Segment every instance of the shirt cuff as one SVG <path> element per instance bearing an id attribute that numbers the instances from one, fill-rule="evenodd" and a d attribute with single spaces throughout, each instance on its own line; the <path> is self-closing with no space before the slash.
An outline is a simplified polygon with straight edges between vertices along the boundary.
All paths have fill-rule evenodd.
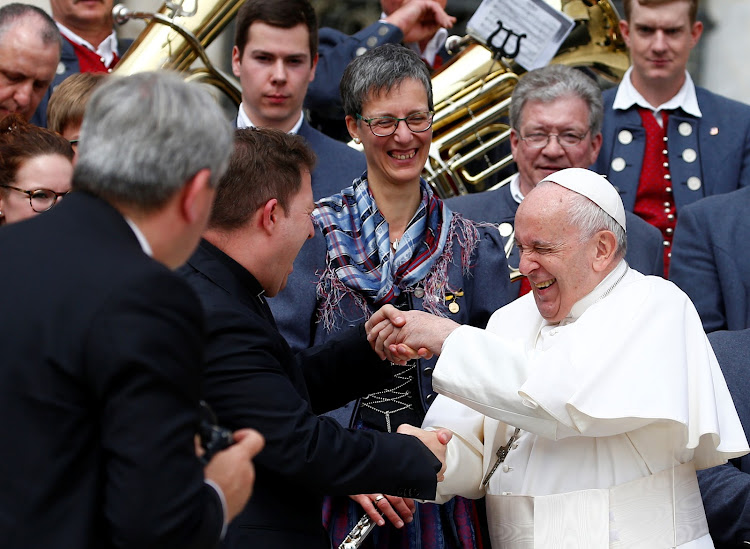
<path id="1" fill-rule="evenodd" d="M 215 490 L 221 502 L 223 518 L 220 539 L 223 540 L 226 534 L 227 529 L 228 525 L 227 516 L 228 518 L 228 512 L 226 500 L 222 490 L 218 484 L 213 481 L 209 479 L 205 479 L 204 482 Z"/>

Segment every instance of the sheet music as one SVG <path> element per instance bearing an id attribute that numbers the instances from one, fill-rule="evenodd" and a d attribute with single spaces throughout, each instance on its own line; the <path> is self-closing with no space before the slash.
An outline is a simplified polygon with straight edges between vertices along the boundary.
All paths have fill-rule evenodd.
<path id="1" fill-rule="evenodd" d="M 498 21 L 502 22 L 503 29 L 493 38 L 492 43 L 495 47 L 500 47 L 505 40 L 505 52 L 514 50 L 519 35 L 527 34 L 520 42 L 520 52 L 514 60 L 528 71 L 548 64 L 573 28 L 574 20 L 549 5 L 543 0 L 484 0 L 467 24 L 467 29 L 470 34 L 485 44 L 498 27 Z"/>

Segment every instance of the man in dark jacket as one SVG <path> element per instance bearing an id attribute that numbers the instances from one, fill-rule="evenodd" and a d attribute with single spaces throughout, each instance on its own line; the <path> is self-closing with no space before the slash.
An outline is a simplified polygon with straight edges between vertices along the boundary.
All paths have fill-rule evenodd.
<path id="1" fill-rule="evenodd" d="M 704 470 L 698 471 L 698 480 L 711 536 L 717 549 L 729 549 L 750 546 L 750 454 L 731 460 L 726 464 Z M 748 356 L 750 356 L 750 329 L 734 331 L 716 331 L 708 336 L 722 371 L 747 437 L 750 437 L 750 377 L 748 377 Z"/>
<path id="2" fill-rule="evenodd" d="M 164 71 L 114 79 L 97 91 L 88 104 L 73 182 L 74 191 L 50 212 L 0 228 L 0 278 L 7 284 L 0 317 L 0 417 L 0 520 L 0 539 L 4 549 L 214 548 L 229 520 L 244 507 L 253 481 L 251 458 L 263 445 L 258 433 L 242 432 L 242 441 L 214 457 L 204 469 L 195 454 L 194 438 L 198 431 L 204 326 L 200 304 L 191 288 L 170 270 L 185 262 L 195 248 L 208 219 L 216 182 L 225 168 L 232 132 L 209 93 Z"/>
<path id="3" fill-rule="evenodd" d="M 422 441 L 412 436 L 346 429 L 333 419 L 316 415 L 335 408 L 390 381 L 394 366 L 379 359 L 368 343 L 362 324 L 337 340 L 294 355 L 278 329 L 265 298 L 275 296 L 285 285 L 295 258 L 304 242 L 313 235 L 311 174 L 315 157 L 301 137 L 270 129 L 238 129 L 229 170 L 221 182 L 206 237 L 181 273 L 198 294 L 206 311 L 209 342 L 205 358 L 204 397 L 217 413 L 220 424 L 233 428 L 253 426 L 266 438 L 266 446 L 256 460 L 258 475 L 253 499 L 230 528 L 224 545 L 234 548 L 256 547 L 330 549 L 330 542 L 320 520 L 323 494 L 339 495 L 384 492 L 403 518 L 411 514 L 402 498 L 434 498 L 449 433 L 441 432 L 426 433 L 409 426 L 401 426 L 399 433 L 419 433 Z M 381 498 L 372 496 L 376 504 Z"/>

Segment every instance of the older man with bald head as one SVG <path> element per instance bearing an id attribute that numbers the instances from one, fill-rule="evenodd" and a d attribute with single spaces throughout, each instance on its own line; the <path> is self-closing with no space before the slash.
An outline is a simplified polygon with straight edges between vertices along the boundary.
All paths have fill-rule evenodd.
<path id="1" fill-rule="evenodd" d="M 572 167 L 549 175 L 529 193 L 517 211 L 515 239 L 521 254 L 520 270 L 531 282 L 532 292 L 495 312 L 484 330 L 410 312 L 385 311 L 368 322 L 370 337 L 397 360 L 415 354 L 440 354 L 432 384 L 440 394 L 428 412 L 423 426 L 450 428 L 455 434 L 448 446 L 445 481 L 439 485 L 439 502 L 456 495 L 477 498 L 485 495 L 493 549 L 585 547 L 713 547 L 701 503 L 695 470 L 711 467 L 748 452 L 748 445 L 721 372 L 691 301 L 673 283 L 632 270 L 623 259 L 627 244 L 624 207 L 617 191 L 595 172 Z"/>
<path id="2" fill-rule="evenodd" d="M 11 113 L 18 113 L 28 122 L 53 81 L 60 58 L 61 44 L 61 36 L 53 20 L 42 10 L 34 6 L 17 3 L 12 3 L 0 8 L 0 116 Z"/>

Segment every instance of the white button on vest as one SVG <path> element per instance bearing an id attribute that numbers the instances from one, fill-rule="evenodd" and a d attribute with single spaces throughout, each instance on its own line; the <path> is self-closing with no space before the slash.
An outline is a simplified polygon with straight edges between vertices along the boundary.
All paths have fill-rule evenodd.
<path id="1" fill-rule="evenodd" d="M 700 189 L 702 185 L 700 178 L 696 176 L 691 176 L 693 177 L 688 178 L 687 183 L 688 188 L 693 191 L 696 191 Z"/>
<path id="2" fill-rule="evenodd" d="M 506 238 L 510 236 L 513 232 L 513 227 L 510 223 L 504 222 L 499 225 L 498 230 L 501 236 L 505 237 Z"/>
<path id="3" fill-rule="evenodd" d="M 620 172 L 624 170 L 626 166 L 626 162 L 624 158 L 620 157 L 616 157 L 618 158 L 613 159 L 611 163 L 611 168 L 616 172 Z"/>
<path id="4" fill-rule="evenodd" d="M 621 144 L 626 145 L 630 144 L 633 140 L 633 134 L 628 130 L 621 130 L 618 135 L 618 139 Z"/>
<path id="5" fill-rule="evenodd" d="M 686 137 L 691 135 L 692 133 L 692 126 L 687 122 L 681 122 L 678 127 L 678 131 L 681 135 Z"/>
<path id="6" fill-rule="evenodd" d="M 690 163 L 694 162 L 697 158 L 697 154 L 695 150 L 690 148 L 688 148 L 683 151 L 682 156 L 683 160 L 688 163 Z"/>

